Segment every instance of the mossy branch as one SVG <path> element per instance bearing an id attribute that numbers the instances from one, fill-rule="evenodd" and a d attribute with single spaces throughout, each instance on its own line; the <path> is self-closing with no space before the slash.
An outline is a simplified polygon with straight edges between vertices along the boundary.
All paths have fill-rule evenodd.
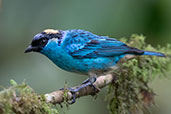
<path id="1" fill-rule="evenodd" d="M 166 58 L 146 56 L 127 56 L 120 61 L 119 68 L 108 74 L 103 76 L 98 77 L 94 85 L 100 89 L 108 85 L 108 92 L 105 98 L 109 101 L 108 108 L 110 113 L 115 114 L 126 114 L 149 111 L 149 107 L 154 103 L 154 94 L 153 90 L 149 87 L 149 83 L 153 81 L 157 77 L 167 76 L 171 73 L 169 73 L 171 65 L 171 57 L 167 56 Z M 72 94 L 66 89 L 57 91 L 43 95 L 36 94 L 29 86 L 24 83 L 18 85 L 15 81 L 11 81 L 12 86 L 7 89 L 2 90 L 0 93 L 0 113 L 9 114 L 13 113 L 22 114 L 39 114 L 43 113 L 50 114 L 58 114 L 58 110 L 54 104 L 65 102 L 72 99 Z M 149 51 L 155 51 L 164 53 L 167 55 L 171 55 L 171 44 L 164 47 L 158 46 L 157 48 L 153 48 L 151 45 L 147 45 L 144 41 L 145 40 L 144 36 L 140 35 L 132 35 L 129 41 L 124 38 L 121 40 L 131 46 L 135 47 Z M 77 98 L 88 95 L 95 95 L 98 91 L 94 92 L 93 87 L 87 87 L 77 92 Z M 128 61 L 128 59 L 132 59 Z"/>
<path id="2" fill-rule="evenodd" d="M 59 90 L 51 93 L 45 94 L 46 100 L 46 101 L 54 104 L 58 103 L 59 104 L 63 102 L 65 101 L 63 100 L 67 100 L 67 101 L 72 99 L 72 93 L 66 89 L 67 90 Z M 112 82 L 113 80 L 114 82 L 114 76 L 112 74 L 109 74 L 105 75 L 98 77 L 95 83 L 94 84 L 97 88 L 101 89 Z M 94 95 L 100 91 L 93 91 L 95 90 L 91 87 L 89 86 L 87 87 L 82 89 L 78 92 L 76 94 L 76 98 L 78 98 L 84 96 L 90 95 Z M 79 86 L 76 86 L 76 87 L 72 87 L 73 89 L 77 87 Z"/>

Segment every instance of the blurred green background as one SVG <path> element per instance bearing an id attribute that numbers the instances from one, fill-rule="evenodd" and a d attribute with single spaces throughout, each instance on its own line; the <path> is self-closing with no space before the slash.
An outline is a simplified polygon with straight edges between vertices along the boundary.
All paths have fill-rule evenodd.
<path id="1" fill-rule="evenodd" d="M 87 30 L 99 35 L 105 35 L 116 38 L 127 37 L 134 33 L 143 34 L 147 37 L 147 42 L 155 46 L 158 44 L 164 45 L 167 43 L 171 42 L 171 0 L 106 0 L 0 0 L 0 85 L 7 86 L 9 85 L 9 80 L 13 79 L 19 83 L 23 82 L 24 80 L 38 93 L 45 93 L 53 91 L 63 87 L 66 80 L 69 86 L 76 85 L 88 77 L 82 76 L 64 71 L 55 66 L 52 62 L 45 57 L 37 53 L 24 54 L 25 49 L 31 41 L 33 36 L 37 33 L 47 28 L 60 29 L 64 30 L 67 29 L 82 29 Z M 88 114 L 86 113 L 95 114 L 106 114 L 108 113 L 104 99 L 106 92 L 104 89 L 98 96 L 96 100 L 89 96 L 78 99 L 76 103 L 70 107 L 70 110 L 62 109 L 68 114 Z M 156 99 L 156 105 L 167 114 L 171 113 L 171 80 L 167 79 L 159 79 L 153 82 L 152 85 L 157 94 Z"/>

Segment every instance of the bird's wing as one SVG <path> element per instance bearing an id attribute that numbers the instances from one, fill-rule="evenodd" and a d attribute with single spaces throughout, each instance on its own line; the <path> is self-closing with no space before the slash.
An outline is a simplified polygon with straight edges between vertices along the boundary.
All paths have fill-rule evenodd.
<path id="1" fill-rule="evenodd" d="M 90 37 L 78 37 L 70 39 L 71 40 L 66 47 L 65 47 L 68 53 L 75 58 L 80 58 L 80 59 L 85 58 L 89 58 L 106 57 L 111 57 L 120 55 L 125 54 L 143 54 L 144 52 L 144 51 L 133 48 L 128 46 L 122 42 L 117 40 L 113 38 L 109 38 L 104 36 L 97 36 L 92 38 Z"/>

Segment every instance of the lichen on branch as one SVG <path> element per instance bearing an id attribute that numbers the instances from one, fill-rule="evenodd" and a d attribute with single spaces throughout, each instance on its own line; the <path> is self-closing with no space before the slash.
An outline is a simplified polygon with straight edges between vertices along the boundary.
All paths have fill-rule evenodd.
<path id="1" fill-rule="evenodd" d="M 168 44 L 164 47 L 159 46 L 155 48 L 150 45 L 145 43 L 145 37 L 141 35 L 132 35 L 130 39 L 128 40 L 124 39 L 120 39 L 129 45 L 136 48 L 148 51 L 152 51 L 159 52 L 166 54 L 167 57 L 144 56 L 137 56 L 133 59 L 128 61 L 121 64 L 119 64 L 119 69 L 115 70 L 114 73 L 116 77 L 117 75 L 117 81 L 114 82 L 109 85 L 107 98 L 109 101 L 108 108 L 111 113 L 112 114 L 125 114 L 136 113 L 140 111 L 142 113 L 148 111 L 149 111 L 150 106 L 152 106 L 154 102 L 154 99 L 155 93 L 149 85 L 156 77 L 164 77 L 169 75 L 169 70 L 171 67 L 171 56 L 170 58 L 171 52 L 171 45 L 169 44 Z"/>
<path id="2" fill-rule="evenodd" d="M 0 93 L 0 114 L 58 114 L 58 111 L 55 106 L 51 104 L 46 102 L 44 97 L 43 95 L 39 95 L 34 92 L 32 88 L 31 89 L 28 85 L 24 84 L 26 83 L 18 84 L 13 80 L 11 80 L 11 82 L 12 86 L 6 89 L 3 89 Z"/>

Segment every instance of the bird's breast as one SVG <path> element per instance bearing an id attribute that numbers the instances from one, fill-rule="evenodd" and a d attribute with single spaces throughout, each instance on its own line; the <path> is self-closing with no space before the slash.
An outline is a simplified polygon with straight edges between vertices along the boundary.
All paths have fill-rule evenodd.
<path id="1" fill-rule="evenodd" d="M 70 72 L 74 72 L 83 74 L 87 74 L 92 71 L 103 71 L 109 69 L 111 67 L 116 65 L 118 60 L 121 58 L 119 57 L 106 57 L 90 58 L 84 58 L 80 59 L 76 58 L 73 57 L 63 50 L 61 49 L 57 49 L 59 50 L 51 50 L 51 52 L 47 52 L 43 54 L 45 55 L 51 60 L 59 67 L 62 69 Z"/>

